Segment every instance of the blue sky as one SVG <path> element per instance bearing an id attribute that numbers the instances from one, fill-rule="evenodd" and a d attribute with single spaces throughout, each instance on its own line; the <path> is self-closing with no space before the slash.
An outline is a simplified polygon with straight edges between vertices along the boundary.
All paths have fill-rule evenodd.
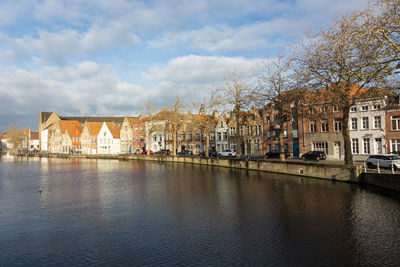
<path id="1" fill-rule="evenodd" d="M 323 28 L 330 24 L 334 18 L 344 12 L 364 7 L 368 4 L 368 0 L 318 0 L 281 1 L 275 0 L 188 0 L 167 1 L 84 0 L 14 1 L 1 0 L 0 5 L 0 132 L 16 124 L 21 128 L 37 129 L 39 110 L 56 112 L 63 115 L 88 116 L 137 116 L 143 109 L 143 103 L 148 100 L 166 107 L 175 94 L 198 95 L 206 93 L 208 89 L 218 87 L 230 71 L 253 73 L 264 61 L 277 55 L 277 51 L 284 51 L 303 36 L 304 31 Z"/>

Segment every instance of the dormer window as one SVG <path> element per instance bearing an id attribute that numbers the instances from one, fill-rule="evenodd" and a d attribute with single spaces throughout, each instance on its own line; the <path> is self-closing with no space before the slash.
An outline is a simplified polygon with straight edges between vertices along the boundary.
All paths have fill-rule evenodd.
<path id="1" fill-rule="evenodd" d="M 362 106 L 362 109 L 360 110 L 364 111 L 368 111 L 368 106 Z"/>
<path id="2" fill-rule="evenodd" d="M 104 137 L 106 137 L 106 132 L 104 132 Z"/>
<path id="3" fill-rule="evenodd" d="M 380 110 L 381 108 L 380 104 L 376 104 L 373 106 L 374 110 Z"/>
<path id="4" fill-rule="evenodd" d="M 354 107 L 354 106 L 350 108 L 350 112 L 357 112 L 357 107 Z"/>

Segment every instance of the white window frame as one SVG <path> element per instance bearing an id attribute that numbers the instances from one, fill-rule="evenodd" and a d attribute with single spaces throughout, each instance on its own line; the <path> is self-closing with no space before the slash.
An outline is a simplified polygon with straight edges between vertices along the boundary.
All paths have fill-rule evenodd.
<path id="1" fill-rule="evenodd" d="M 374 116 L 374 129 L 381 129 L 382 127 L 382 123 L 381 116 Z"/>
<path id="2" fill-rule="evenodd" d="M 358 119 L 356 118 L 351 118 L 350 127 L 351 130 L 358 130 Z"/>

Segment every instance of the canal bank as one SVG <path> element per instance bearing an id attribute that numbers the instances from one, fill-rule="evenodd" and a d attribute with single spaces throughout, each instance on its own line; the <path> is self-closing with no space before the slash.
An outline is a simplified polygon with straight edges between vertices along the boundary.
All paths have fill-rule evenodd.
<path id="1" fill-rule="evenodd" d="M 182 163 L 211 166 L 269 172 L 284 174 L 295 175 L 300 177 L 321 179 L 370 185 L 384 188 L 400 192 L 400 174 L 395 174 L 363 173 L 363 168 L 360 166 L 349 166 L 338 164 L 329 164 L 318 162 L 288 161 L 282 162 L 278 160 L 255 160 L 232 158 L 218 158 L 196 157 L 192 156 L 188 157 L 157 155 L 83 155 L 58 154 L 20 154 L 17 156 L 60 158 L 75 158 L 98 159 L 135 160 L 139 160 L 165 162 Z"/>

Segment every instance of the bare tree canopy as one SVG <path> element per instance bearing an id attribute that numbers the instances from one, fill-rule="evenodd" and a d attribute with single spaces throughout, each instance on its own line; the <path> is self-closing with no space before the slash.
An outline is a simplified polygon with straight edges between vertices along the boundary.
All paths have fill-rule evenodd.
<path id="1" fill-rule="evenodd" d="M 348 126 L 349 112 L 350 108 L 360 96 L 366 88 L 376 85 L 384 86 L 397 72 L 400 51 L 396 49 L 398 42 L 398 36 L 399 22 L 385 17 L 390 14 L 398 18 L 398 12 L 392 12 L 398 9 L 398 1 L 381 1 L 364 10 L 346 14 L 337 19 L 329 29 L 320 31 L 308 37 L 296 54 L 296 77 L 304 88 L 317 89 L 322 89 L 326 92 L 323 101 L 337 106 L 342 113 L 342 132 L 344 140 L 345 158 L 345 164 L 353 164 L 349 131 Z"/>

